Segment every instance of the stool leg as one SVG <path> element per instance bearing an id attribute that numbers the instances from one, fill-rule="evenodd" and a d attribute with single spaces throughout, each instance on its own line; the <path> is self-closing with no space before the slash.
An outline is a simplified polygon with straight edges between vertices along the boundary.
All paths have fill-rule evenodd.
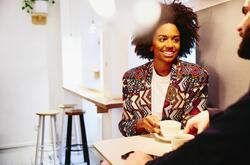
<path id="1" fill-rule="evenodd" d="M 42 132 L 41 147 L 41 153 L 40 164 L 43 164 L 43 160 L 44 148 L 44 141 L 45 127 L 45 116 L 41 116 L 42 118 Z"/>
<path id="2" fill-rule="evenodd" d="M 56 146 L 57 144 L 58 146 L 59 140 L 59 135 L 57 131 L 55 131 Z M 54 126 L 55 130 L 57 130 L 56 127 L 56 122 L 57 124 L 56 119 L 57 121 L 56 116 L 54 116 L 54 124 L 55 122 Z"/>
<path id="3" fill-rule="evenodd" d="M 62 119 L 61 132 L 60 145 L 60 149 L 59 153 L 60 157 L 60 164 L 62 164 L 62 160 L 64 145 L 64 136 L 65 138 L 64 134 L 65 130 L 64 132 L 64 124 L 65 118 L 64 111 L 63 109 Z"/>
<path id="4" fill-rule="evenodd" d="M 83 115 L 79 115 L 80 119 L 81 133 L 83 149 L 84 153 L 83 151 L 84 157 L 84 161 L 87 162 L 88 165 L 90 164 L 89 157 L 88 148 L 86 135 L 85 126 L 84 119 Z"/>
<path id="5" fill-rule="evenodd" d="M 38 149 L 40 141 L 40 137 L 41 127 L 41 116 L 39 116 L 38 127 L 38 128 L 37 132 L 38 130 L 37 135 L 36 149 L 35 160 L 35 165 L 37 165 L 38 157 Z"/>
<path id="6" fill-rule="evenodd" d="M 72 128 L 72 116 L 69 115 L 68 118 L 67 134 L 66 145 L 65 160 L 65 165 L 70 165 L 71 155 L 71 144 Z"/>
<path id="7" fill-rule="evenodd" d="M 76 144 L 80 144 L 79 128 L 78 126 L 79 122 L 77 117 L 75 116 L 76 117 L 72 118 L 74 123 L 75 134 Z M 80 149 L 80 146 L 78 145 L 76 145 L 77 149 Z"/>
<path id="8" fill-rule="evenodd" d="M 51 116 L 50 118 L 51 128 L 51 133 L 52 143 L 53 151 L 54 165 L 56 165 L 56 154 L 57 156 L 56 151 L 56 123 L 55 116 Z"/>

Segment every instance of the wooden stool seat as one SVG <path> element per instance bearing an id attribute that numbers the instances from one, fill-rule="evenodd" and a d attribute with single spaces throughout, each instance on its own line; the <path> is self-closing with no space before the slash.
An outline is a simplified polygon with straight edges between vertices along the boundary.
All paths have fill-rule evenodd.
<path id="1" fill-rule="evenodd" d="M 56 110 L 51 110 L 53 111 L 41 112 L 36 112 L 37 115 L 47 116 L 56 115 L 60 112 Z"/>
<path id="2" fill-rule="evenodd" d="M 80 109 L 72 109 L 74 110 L 69 110 L 65 111 L 65 114 L 68 115 L 81 115 L 85 113 L 85 112 Z"/>
<path id="3" fill-rule="evenodd" d="M 57 107 L 64 109 L 74 108 L 77 104 L 61 104 Z"/>

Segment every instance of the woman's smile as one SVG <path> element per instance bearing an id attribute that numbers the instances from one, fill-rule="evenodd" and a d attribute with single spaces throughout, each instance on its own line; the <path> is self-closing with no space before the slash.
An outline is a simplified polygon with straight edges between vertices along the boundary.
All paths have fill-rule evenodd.
<path id="1" fill-rule="evenodd" d="M 154 58 L 154 62 L 156 63 L 161 62 L 167 63 L 171 65 L 171 63 L 173 63 L 178 56 L 178 55 L 180 48 L 180 33 L 178 29 L 175 24 L 170 23 L 166 23 L 166 24 L 161 25 L 157 30 L 154 36 L 153 41 Z"/>

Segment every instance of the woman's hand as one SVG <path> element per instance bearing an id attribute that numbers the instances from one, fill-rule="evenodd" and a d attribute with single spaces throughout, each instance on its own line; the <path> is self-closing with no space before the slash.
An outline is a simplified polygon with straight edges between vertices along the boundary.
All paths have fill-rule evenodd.
<path id="1" fill-rule="evenodd" d="M 137 121 L 137 126 L 136 124 L 137 129 L 141 129 L 143 128 L 149 132 L 150 133 L 156 133 L 160 134 L 160 127 L 159 122 L 160 122 L 159 118 L 155 115 L 149 115 L 145 117 L 146 118 L 140 119 Z"/>
<path id="2" fill-rule="evenodd" d="M 209 125 L 209 115 L 208 111 L 203 111 L 201 112 L 190 119 L 188 120 L 186 125 L 184 129 L 184 133 L 189 133 L 194 131 L 192 130 L 196 130 L 196 131 L 198 134 L 204 131 Z"/>
<path id="3" fill-rule="evenodd" d="M 152 157 L 142 152 L 138 151 L 135 152 L 128 155 L 130 156 L 125 160 L 125 161 L 124 165 L 145 165 L 148 161 L 152 160 Z"/>

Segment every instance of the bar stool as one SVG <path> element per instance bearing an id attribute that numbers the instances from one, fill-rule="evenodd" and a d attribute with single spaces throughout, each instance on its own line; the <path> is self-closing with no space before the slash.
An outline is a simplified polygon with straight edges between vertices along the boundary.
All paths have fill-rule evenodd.
<path id="1" fill-rule="evenodd" d="M 56 165 L 56 154 L 57 156 L 56 149 L 56 116 L 59 112 L 55 110 L 54 111 L 42 112 L 37 112 L 36 115 L 38 115 L 39 119 L 38 126 L 37 140 L 36 145 L 35 164 L 36 165 L 38 164 L 38 153 L 40 149 L 41 153 L 40 158 L 40 162 L 39 164 L 43 164 L 43 156 L 45 149 L 44 139 L 45 131 L 45 118 L 47 115 L 50 119 L 51 136 L 53 152 L 54 165 Z M 41 140 L 40 138 L 41 135 Z M 43 134 L 40 134 L 41 133 Z"/>
<path id="2" fill-rule="evenodd" d="M 84 162 L 87 162 L 88 165 L 90 164 L 88 149 L 86 134 L 85 127 L 84 118 L 84 114 L 85 112 L 80 109 L 75 109 L 73 110 L 69 110 L 65 111 L 65 114 L 68 116 L 67 131 L 66 147 L 65 154 L 65 165 L 70 165 L 71 159 L 71 151 L 79 151 L 83 151 Z M 80 144 L 71 144 L 72 132 L 72 117 L 75 116 L 79 116 L 81 132 L 81 137 L 82 143 Z M 82 147 L 80 150 L 78 149 L 71 149 L 71 147 L 75 147 L 77 146 L 81 146 Z"/>
<path id="3" fill-rule="evenodd" d="M 65 111 L 67 110 L 71 110 L 76 109 L 74 108 L 78 105 L 76 104 L 62 104 L 58 105 L 58 108 L 62 109 L 62 121 L 61 130 L 60 134 L 61 134 L 59 142 L 60 142 L 60 151 L 59 153 L 60 161 L 61 165 L 63 161 L 62 158 L 63 160 L 64 145 L 65 139 L 64 141 L 65 133 L 64 125 L 65 121 Z M 80 143 L 79 134 L 78 123 L 76 119 L 74 121 L 75 136 L 76 138 L 76 143 L 78 144 Z"/>

